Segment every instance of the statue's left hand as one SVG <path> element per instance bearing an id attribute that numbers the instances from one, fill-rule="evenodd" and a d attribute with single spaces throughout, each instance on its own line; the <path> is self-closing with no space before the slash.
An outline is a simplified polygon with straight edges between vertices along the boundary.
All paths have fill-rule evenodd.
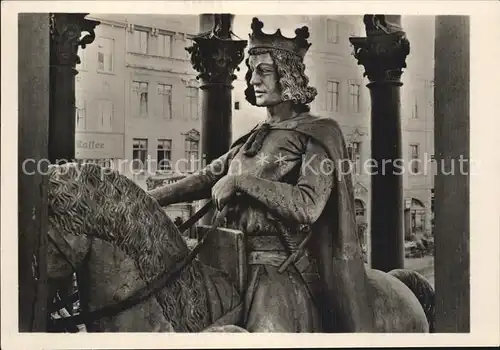
<path id="1" fill-rule="evenodd" d="M 215 204 L 219 212 L 237 192 L 238 188 L 237 183 L 237 175 L 226 175 L 219 180 L 212 188 L 212 197 Z"/>

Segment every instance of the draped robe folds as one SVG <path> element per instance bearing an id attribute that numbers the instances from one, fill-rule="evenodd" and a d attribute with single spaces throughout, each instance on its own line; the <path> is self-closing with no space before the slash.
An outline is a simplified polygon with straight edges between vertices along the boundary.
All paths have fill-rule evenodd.
<path id="1" fill-rule="evenodd" d="M 245 327 L 250 331 L 307 332 L 373 332 L 373 313 L 368 299 L 369 287 L 356 228 L 352 176 L 346 168 L 348 156 L 342 132 L 334 120 L 327 118 L 319 118 L 303 112 L 295 118 L 276 123 L 264 125 L 270 130 L 259 136 L 262 124 L 233 143 L 230 150 L 198 173 L 173 184 L 150 192 L 162 205 L 209 197 L 211 187 L 226 174 L 238 175 L 236 186 L 240 195 L 231 202 L 226 222 L 227 227 L 242 230 L 248 239 L 258 236 L 279 236 L 280 232 L 291 227 L 293 243 L 297 246 L 304 237 L 298 228 L 306 224 L 312 229 L 312 236 L 306 248 L 307 255 L 311 257 L 311 270 L 319 275 L 317 282 L 308 288 L 295 269 L 290 268 L 280 274 L 272 264 L 254 264 L 249 267 L 249 286 L 245 300 Z M 248 151 L 260 136 L 258 151 L 248 155 Z"/>

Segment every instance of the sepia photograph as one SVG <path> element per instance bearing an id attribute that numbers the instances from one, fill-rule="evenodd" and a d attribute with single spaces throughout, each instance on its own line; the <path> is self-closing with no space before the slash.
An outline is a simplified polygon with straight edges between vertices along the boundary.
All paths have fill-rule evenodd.
<path id="1" fill-rule="evenodd" d="M 17 88 L 17 142 L 8 147 L 17 151 L 17 188 L 10 186 L 18 201 L 9 203 L 18 229 L 8 232 L 17 250 L 15 271 L 2 260 L 2 322 L 5 327 L 5 272 L 8 268 L 15 287 L 16 334 L 55 334 L 156 333 L 193 333 L 210 337 L 210 333 L 306 333 L 339 334 L 368 333 L 419 334 L 423 333 L 472 334 L 471 266 L 471 182 L 475 179 L 471 143 L 471 14 L 405 13 L 334 12 L 339 3 L 325 11 L 283 13 L 250 7 L 243 13 L 219 6 L 220 11 L 195 10 L 170 13 L 165 1 L 163 14 L 146 8 L 133 12 L 110 6 L 111 10 L 19 11 L 17 15 Z M 2 110 L 2 150 L 6 146 Z M 5 249 L 2 223 L 2 256 Z"/>

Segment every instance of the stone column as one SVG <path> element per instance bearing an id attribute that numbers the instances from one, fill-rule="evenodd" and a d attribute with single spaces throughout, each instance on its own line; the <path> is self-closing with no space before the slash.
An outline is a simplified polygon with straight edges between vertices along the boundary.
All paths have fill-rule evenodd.
<path id="1" fill-rule="evenodd" d="M 45 332 L 47 311 L 47 269 L 46 260 L 47 238 L 47 177 L 43 175 L 47 169 L 47 163 L 43 161 L 48 157 L 49 92 L 49 14 L 20 13 L 18 19 L 19 36 L 18 67 L 19 122 L 18 175 L 18 214 L 18 237 L 19 319 L 18 323 L 20 332 Z M 41 165 L 38 172 L 36 164 Z"/>
<path id="2" fill-rule="evenodd" d="M 387 271 L 404 267 L 404 227 L 403 204 L 403 176 L 396 162 L 402 159 L 400 96 L 402 69 L 406 67 L 405 61 L 409 51 L 409 43 L 402 29 L 400 16 L 364 15 L 367 38 L 349 38 L 355 49 L 354 55 L 360 65 L 364 65 L 365 71 L 364 76 L 368 76 L 369 82 L 368 86 L 371 97 L 371 154 L 372 162 L 366 167 L 371 174 L 371 268 Z"/>
<path id="3" fill-rule="evenodd" d="M 436 332 L 470 332 L 470 267 L 469 244 L 469 108 L 470 90 L 469 86 L 470 62 L 469 53 L 470 47 L 469 16 L 437 16 L 436 21 L 435 56 L 435 86 L 434 91 L 435 109 L 435 158 L 438 163 L 438 172 L 435 178 L 435 250 Z M 453 168 L 456 172 L 448 176 L 442 172 L 451 173 Z M 465 161 L 460 163 L 461 156 Z"/>
<path id="4" fill-rule="evenodd" d="M 213 160 L 226 153 L 229 149 L 232 137 L 232 83 L 236 78 L 235 71 L 244 58 L 244 49 L 248 41 L 240 40 L 233 40 L 233 34 L 231 30 L 234 15 L 228 14 L 206 14 L 200 16 L 200 30 L 201 34 L 193 39 L 194 44 L 186 49 L 191 55 L 191 62 L 195 70 L 200 74 L 196 78 L 201 81 L 202 116 L 201 143 L 202 158 L 208 164 Z M 202 219 L 201 223 L 210 224 L 211 218 L 210 212 Z"/>
<path id="5" fill-rule="evenodd" d="M 92 43 L 95 38 L 94 29 L 100 22 L 85 19 L 86 13 L 56 13 L 50 15 L 50 110 L 49 133 L 49 161 L 53 163 L 73 160 L 75 156 L 75 76 L 78 72 L 75 68 L 80 61 L 77 54 L 79 46 L 84 50 L 86 45 Z M 81 38 L 83 32 L 89 33 Z"/>

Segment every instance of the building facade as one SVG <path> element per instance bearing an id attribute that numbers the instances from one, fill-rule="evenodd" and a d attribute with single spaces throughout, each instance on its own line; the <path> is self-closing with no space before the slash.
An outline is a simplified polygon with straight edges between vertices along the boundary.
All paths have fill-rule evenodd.
<path id="1" fill-rule="evenodd" d="M 403 148 L 403 153 L 408 161 L 408 169 L 403 180 L 405 192 L 405 230 L 407 238 L 414 233 L 423 232 L 427 233 L 432 231 L 432 222 L 433 218 L 432 209 L 435 167 L 433 163 L 434 154 L 434 52 L 435 20 L 434 16 L 403 16 L 403 25 L 409 39 L 411 48 L 407 61 L 407 68 L 403 74 L 402 101 L 401 106 L 402 110 Z"/>
<path id="2" fill-rule="evenodd" d="M 101 22 L 96 31 L 96 43 L 79 52 L 83 62 L 77 68 L 80 72 L 77 77 L 77 150 L 82 150 L 78 146 L 101 143 L 105 145 L 99 152 L 90 153 L 87 149 L 76 153 L 78 158 L 105 159 L 114 158 L 113 164 L 122 173 L 134 179 L 141 187 L 146 188 L 146 179 L 150 176 L 193 171 L 197 165 L 194 161 L 188 162 L 183 159 L 198 159 L 200 134 L 200 111 L 198 83 L 187 53 L 184 48 L 190 44 L 189 37 L 197 32 L 198 22 L 196 16 L 177 16 L 101 15 L 91 17 Z M 85 110 L 85 124 L 81 119 Z"/>
<path id="3" fill-rule="evenodd" d="M 96 30 L 96 44 L 80 52 L 82 59 L 77 78 L 77 156 L 81 158 L 114 159 L 114 165 L 121 159 L 120 170 L 145 188 L 148 176 L 190 172 L 200 167 L 199 162 L 188 162 L 189 159 L 200 159 L 200 108 L 198 83 L 185 48 L 191 44 L 189 38 L 199 32 L 199 16 L 133 15 L 113 15 L 91 16 L 102 23 Z M 306 57 L 306 66 L 311 85 L 317 88 L 318 96 L 311 105 L 312 113 L 336 119 L 343 130 L 355 168 L 354 173 L 357 217 L 361 228 L 369 224 L 370 200 L 370 175 L 363 169 L 370 156 L 370 97 L 362 67 L 356 64 L 348 38 L 352 36 L 364 36 L 363 16 L 258 16 L 264 23 L 264 31 L 270 33 L 280 28 L 284 36 L 293 37 L 295 29 L 303 25 L 309 26 L 311 47 Z M 411 52 L 407 60 L 408 68 L 404 71 L 401 95 L 403 139 L 403 157 L 406 165 L 404 174 L 405 222 L 406 236 L 429 232 L 431 228 L 431 194 L 433 186 L 432 166 L 426 165 L 433 155 L 433 56 L 434 18 L 429 16 L 403 16 L 403 25 L 411 43 Z M 242 61 L 233 90 L 233 140 L 267 117 L 265 109 L 252 106 L 244 98 L 246 64 Z M 242 38 L 247 40 L 252 16 L 234 16 L 233 32 Z"/>
<path id="4" fill-rule="evenodd" d="M 123 44 L 121 36 L 115 34 L 120 30 L 114 26 L 102 25 L 97 32 L 95 42 L 84 50 L 79 50 L 80 63 L 76 67 L 79 72 L 76 77 L 75 90 L 75 101 L 76 135 L 75 154 L 77 159 L 94 160 L 107 165 L 116 165 L 120 159 L 124 159 L 125 113 L 124 85 L 125 68 L 123 56 L 119 54 L 119 48 Z"/>

